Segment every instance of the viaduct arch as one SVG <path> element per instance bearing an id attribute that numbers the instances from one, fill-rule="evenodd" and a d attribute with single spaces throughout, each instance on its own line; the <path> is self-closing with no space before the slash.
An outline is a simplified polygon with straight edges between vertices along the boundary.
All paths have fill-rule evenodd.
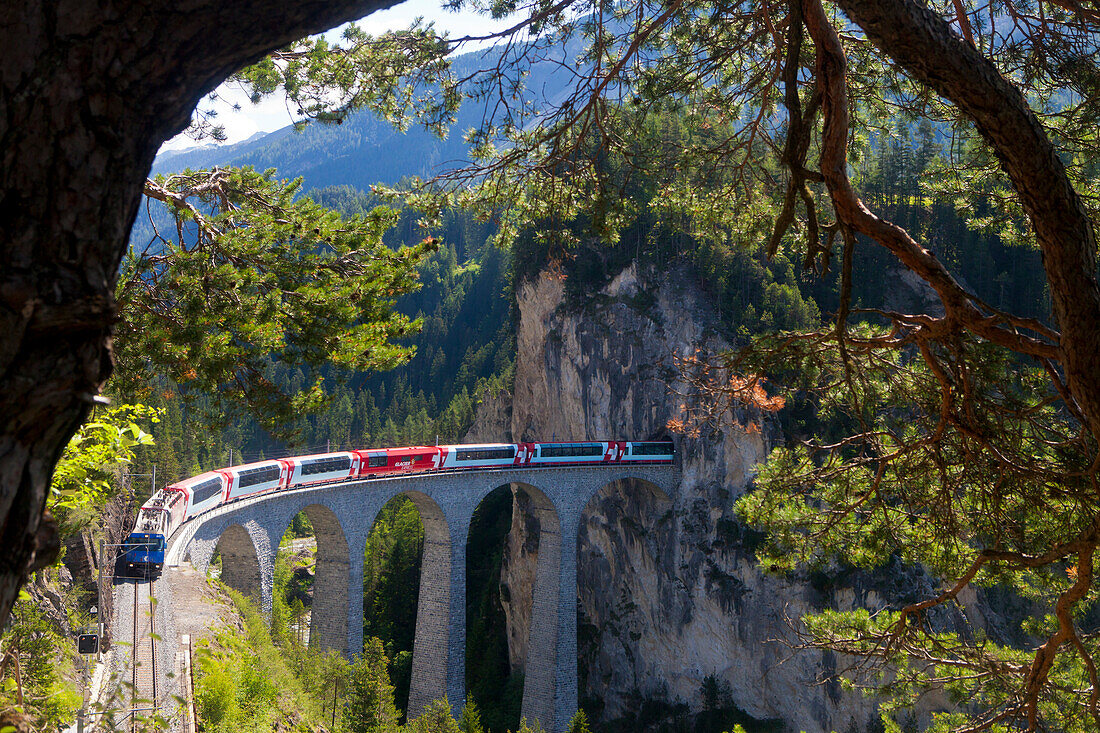
<path id="1" fill-rule="evenodd" d="M 491 491 L 505 484 L 520 484 L 531 497 L 541 526 L 521 715 L 554 733 L 564 731 L 577 708 L 576 548 L 581 515 L 589 500 L 611 482 L 638 478 L 672 497 L 679 485 L 679 468 L 672 465 L 609 466 L 471 471 L 451 474 L 424 474 L 331 484 L 248 498 L 220 507 L 190 520 L 172 537 L 165 563 L 172 565 L 188 559 L 205 574 L 216 546 L 221 551 L 224 582 L 258 600 L 265 612 L 271 611 L 275 554 L 287 526 L 295 515 L 304 510 L 314 527 L 319 547 L 311 637 L 317 634 L 319 646 L 358 655 L 363 645 L 363 564 L 367 537 L 381 507 L 400 493 L 416 503 L 425 531 L 409 705 L 409 717 L 415 717 L 444 690 L 457 716 L 465 700 L 465 648 L 466 540 L 474 510 Z"/>

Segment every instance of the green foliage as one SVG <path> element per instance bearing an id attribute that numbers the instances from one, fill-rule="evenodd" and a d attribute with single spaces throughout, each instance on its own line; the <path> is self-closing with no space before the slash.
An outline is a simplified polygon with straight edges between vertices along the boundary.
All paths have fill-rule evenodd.
<path id="1" fill-rule="evenodd" d="M 486 733 L 482 724 L 480 712 L 475 702 L 472 697 L 468 696 L 459 721 L 458 722 L 461 733 Z"/>
<path id="2" fill-rule="evenodd" d="M 235 724 L 240 715 L 236 681 L 231 675 L 234 670 L 219 666 L 210 665 L 203 672 L 201 681 L 196 692 L 196 702 L 199 719 L 214 730 L 225 729 L 227 725 Z"/>
<path id="3" fill-rule="evenodd" d="M 418 20 L 408 29 L 370 37 L 356 23 L 344 26 L 340 41 L 335 43 L 322 36 L 303 39 L 236 73 L 231 79 L 247 87 L 254 103 L 278 90 L 283 91 L 303 119 L 340 123 L 352 112 L 364 107 L 389 120 L 400 129 L 406 129 L 413 116 L 441 136 L 445 134 L 461 98 L 445 57 L 448 47 L 429 24 L 425 26 Z"/>
<path id="4" fill-rule="evenodd" d="M 337 722 L 342 726 L 343 711 L 355 702 L 353 676 L 364 674 L 364 668 L 351 666 L 336 650 L 323 653 L 307 649 L 292 635 L 271 633 L 267 623 L 251 601 L 233 591 L 228 591 L 244 620 L 244 633 L 238 633 L 231 629 L 220 630 L 213 644 L 204 642 L 196 656 L 196 697 L 200 718 L 208 731 L 269 730 L 327 730 L 332 716 L 333 692 L 338 692 Z"/>
<path id="5" fill-rule="evenodd" d="M 245 730 L 268 731 L 278 724 L 320 720 L 320 707 L 306 690 L 273 642 L 265 620 L 250 601 L 230 590 L 235 604 L 242 614 L 245 626 L 243 634 L 238 635 L 228 628 L 218 632 L 215 644 L 201 643 L 196 652 L 196 703 L 199 717 L 208 731 L 225 732 Z"/>
<path id="6" fill-rule="evenodd" d="M 402 495 L 390 500 L 379 513 L 368 537 L 364 561 L 364 638 L 376 637 L 381 640 L 386 656 L 393 660 L 390 672 L 395 684 L 397 707 L 403 711 L 407 709 L 411 671 L 411 662 L 419 588 L 421 556 L 424 539 L 424 529 L 419 513 L 411 500 Z"/>
<path id="7" fill-rule="evenodd" d="M 449 703 L 445 697 L 430 703 L 421 715 L 406 726 L 405 730 L 411 733 L 462 733 L 462 728 L 453 718 Z"/>
<path id="8" fill-rule="evenodd" d="M 690 145 L 700 134 L 713 135 L 715 125 L 704 131 L 699 120 L 681 111 L 670 110 L 645 116 L 630 108 L 617 109 L 603 124 L 631 142 L 626 150 L 602 155 L 592 154 L 597 178 L 593 192 L 549 211 L 546 197 L 524 198 L 517 207 L 517 231 L 499 235 L 512 238 L 518 280 L 532 277 L 549 266 L 564 276 L 567 296 L 576 304 L 585 302 L 633 260 L 663 269 L 678 261 L 694 269 L 711 292 L 728 328 L 743 334 L 811 328 L 820 322 L 820 312 L 808 286 L 797 278 L 790 259 L 794 252 L 789 241 L 771 258 L 766 252 L 767 222 L 776 208 L 766 191 L 758 190 L 751 201 L 728 198 L 731 181 L 699 169 L 677 167 L 672 156 L 677 146 Z M 600 140 L 591 136 L 577 143 L 584 149 L 599 147 Z M 529 183 L 535 190 L 552 184 L 536 179 Z M 554 179 L 554 186 L 574 185 Z M 644 311 L 645 303 L 631 304 Z"/>
<path id="9" fill-rule="evenodd" d="M 567 729 L 567 733 L 591 733 L 588 722 L 587 716 L 583 710 L 578 710 L 570 721 L 569 725 Z"/>
<path id="10" fill-rule="evenodd" d="M 868 142 L 864 159 L 856 174 L 868 205 L 885 218 L 928 240 L 937 257 L 964 279 L 968 287 L 992 306 L 1045 321 L 1051 319 L 1046 280 L 1029 275 L 1042 268 L 1039 253 L 1002 229 L 980 223 L 996 211 L 995 198 L 987 191 L 975 191 L 970 186 L 982 184 L 966 180 L 966 175 L 938 141 L 940 131 L 927 119 L 908 125 L 900 118 L 887 121 L 888 127 Z M 878 247 L 856 247 L 852 299 L 865 307 L 876 307 L 883 303 L 895 279 L 878 275 L 888 268 L 896 267 L 891 254 Z M 1011 226 L 1018 228 L 1021 222 L 1012 219 Z"/>
<path id="11" fill-rule="evenodd" d="M 878 613 L 829 611 L 805 617 L 807 643 L 885 662 L 868 668 L 855 681 L 885 695 L 884 715 L 899 717 L 923 688 L 940 687 L 952 700 L 966 700 L 985 716 L 1011 715 L 1020 703 L 1014 670 L 1026 669 L 1037 652 L 1017 646 L 1020 637 L 1032 640 L 1054 635 L 1059 625 L 1048 613 L 1064 602 L 1081 624 L 1098 608 L 1096 590 L 1081 587 L 1073 551 L 1075 540 L 1093 524 L 1098 502 L 1091 481 L 1078 467 L 1088 463 L 1088 446 L 1078 439 L 1074 419 L 1051 404 L 1047 374 L 988 344 L 964 339 L 952 349 L 930 347 L 927 357 L 898 351 L 887 355 L 871 350 L 883 330 L 865 325 L 851 332 L 846 356 L 812 341 L 761 344 L 766 363 L 782 362 L 794 399 L 799 387 L 813 397 L 817 437 L 805 445 L 776 449 L 761 468 L 756 489 L 736 505 L 743 520 L 770 533 L 757 554 L 765 568 L 789 574 L 804 568 L 832 572 L 841 567 L 877 568 L 897 560 L 951 581 L 937 603 L 917 608 L 915 599 L 898 599 Z M 1037 713 L 1046 724 L 1063 730 L 1086 730 L 1094 723 L 1078 692 L 1089 676 L 1079 654 L 1067 654 L 1051 665 L 1050 684 L 1038 697 Z M 1021 628 L 994 636 L 961 609 L 960 589 L 968 582 L 980 588 L 1008 588 L 1034 609 Z M 965 385 L 966 399 L 942 403 L 943 380 Z M 941 715 L 934 729 L 950 730 L 964 718 Z M 1082 634 L 1079 649 L 1100 653 L 1091 634 Z M 992 435 L 997 436 L 997 451 L 983 450 Z M 963 426 L 962 430 L 944 430 L 947 423 Z"/>
<path id="12" fill-rule="evenodd" d="M 420 333 L 410 335 L 405 343 L 416 355 L 410 362 L 387 373 L 355 374 L 345 381 L 331 376 L 332 369 L 324 366 L 316 374 L 306 365 L 271 364 L 269 376 L 276 389 L 287 396 L 307 391 L 318 376 L 324 377 L 328 404 L 318 415 L 296 414 L 282 426 L 295 436 L 293 446 L 274 441 L 252 418 L 228 420 L 229 412 L 216 420 L 221 426 L 215 431 L 201 415 L 223 410 L 220 402 L 193 389 L 182 401 L 169 380 L 154 380 L 147 402 L 164 410 L 164 420 L 153 428 L 157 447 L 139 453 L 133 471 L 149 474 L 154 464 L 161 479 L 170 481 L 229 463 L 231 453 L 237 463 L 256 459 L 261 454 L 306 453 L 340 448 L 435 443 L 460 441 L 470 427 L 478 400 L 509 388 L 515 348 L 511 325 L 510 257 L 487 244 L 493 226 L 477 222 L 466 213 L 447 211 L 436 233 L 445 238 L 438 250 L 427 255 L 418 266 L 423 289 L 398 297 L 394 309 L 425 324 Z M 322 206 L 334 208 L 346 217 L 363 216 L 377 208 L 379 199 L 346 187 L 334 187 L 309 194 Z M 413 212 L 404 211 L 382 240 L 395 250 L 421 236 Z"/>
<path id="13" fill-rule="evenodd" d="M 364 381 L 354 394 L 349 393 L 347 403 L 302 431 L 316 442 L 331 436 L 347 434 L 358 445 L 402 445 L 460 441 L 469 428 L 478 399 L 506 380 L 514 357 L 514 338 L 511 327 L 510 257 L 488 243 L 493 227 L 476 221 L 468 212 L 445 210 L 432 233 L 443 240 L 438 250 L 424 260 L 419 271 L 423 288 L 402 298 L 396 306 L 400 311 L 423 319 L 423 331 L 410 339 L 417 351 L 414 362 Z M 326 189 L 313 193 L 320 200 L 348 207 L 352 211 L 375 205 L 378 199 L 339 189 Z M 404 209 L 387 242 L 392 246 L 415 239 L 418 230 L 414 211 Z"/>
<path id="14" fill-rule="evenodd" d="M 334 650 L 323 654 L 305 648 L 290 635 L 273 635 L 253 603 L 234 591 L 228 592 L 244 619 L 244 633 L 229 628 L 219 632 L 214 643 L 202 642 L 196 655 L 196 700 L 201 721 L 206 731 L 331 730 L 348 733 L 482 733 L 478 710 L 471 700 L 464 710 L 461 723 L 455 721 L 445 698 L 432 702 L 420 717 L 403 726 L 399 724 L 400 713 L 394 703 L 394 689 L 387 670 L 390 666 L 381 640 L 372 636 L 365 641 L 363 653 L 350 663 Z M 333 716 L 333 694 L 336 698 L 335 728 L 330 727 Z"/>
<path id="15" fill-rule="evenodd" d="M 544 730 L 537 719 L 533 723 L 529 723 L 525 718 L 520 721 L 520 725 L 516 733 L 543 733 Z"/>
<path id="16" fill-rule="evenodd" d="M 28 597 L 21 597 L 13 607 L 10 621 L 0 648 L 0 710 L 20 710 L 31 717 L 39 730 L 56 729 L 73 721 L 81 702 L 78 692 L 62 678 L 61 670 L 72 669 L 72 645 L 63 639 L 39 607 Z"/>
<path id="17" fill-rule="evenodd" d="M 314 535 L 314 531 L 311 523 L 306 513 L 303 511 L 295 515 L 288 530 L 292 537 L 299 538 Z"/>
<path id="18" fill-rule="evenodd" d="M 737 707 L 733 701 L 731 688 L 728 682 L 719 679 L 713 675 L 708 675 L 703 681 L 700 691 L 702 699 L 702 710 L 694 719 L 693 730 L 699 733 L 717 733 L 727 731 L 743 733 L 747 731 L 763 733 L 782 730 L 784 726 L 781 720 L 756 720 Z"/>
<path id="19" fill-rule="evenodd" d="M 389 369 L 408 360 L 413 350 L 392 342 L 417 330 L 419 323 L 392 310 L 396 298 L 417 286 L 415 266 L 435 246 L 432 240 L 393 251 L 380 240 L 397 215 L 380 207 L 361 217 L 342 217 L 298 195 L 300 182 L 275 179 L 273 171 L 259 172 L 246 168 L 182 173 L 147 184 L 147 193 L 165 202 L 176 221 L 172 238 L 157 233 L 144 251 L 132 250 L 124 261 L 116 291 L 122 316 L 116 341 L 117 363 L 115 389 L 126 394 L 148 394 L 158 387 L 157 375 L 164 375 L 189 403 L 223 419 L 249 411 L 265 428 L 282 435 L 297 416 L 325 405 L 324 379 L 314 379 L 295 390 L 283 390 L 273 381 L 272 362 L 313 370 L 331 364 L 334 378 L 349 371 Z"/>
<path id="20" fill-rule="evenodd" d="M 83 425 L 70 440 L 55 468 L 50 490 L 49 505 L 63 535 L 72 535 L 87 525 L 96 517 L 106 501 L 120 490 L 120 471 L 131 464 L 139 447 L 151 445 L 154 439 L 141 425 L 159 421 L 158 411 L 141 404 L 133 404 L 110 408 Z"/>
<path id="21" fill-rule="evenodd" d="M 352 664 L 349 681 L 348 700 L 342 713 L 347 729 L 353 733 L 380 733 L 395 730 L 400 715 L 394 704 L 394 691 L 388 675 L 388 663 L 381 640 L 372 636 L 365 642 L 363 654 Z"/>
<path id="22" fill-rule="evenodd" d="M 292 604 L 297 598 L 297 590 L 293 577 L 295 567 L 282 542 L 276 555 L 273 582 L 272 610 L 270 626 L 272 639 L 285 649 L 289 649 L 292 653 L 302 650 L 295 648 L 301 644 L 299 627 L 294 622 L 301 619 L 292 609 Z"/>
<path id="23" fill-rule="evenodd" d="M 313 598 L 316 551 L 315 545 L 308 546 L 303 550 L 299 544 L 296 551 L 292 551 L 292 541 L 313 535 L 312 527 L 305 512 L 300 512 L 293 519 L 281 540 L 275 559 L 271 621 L 270 626 L 272 638 L 287 657 L 301 678 L 305 669 L 317 655 L 310 652 L 305 645 L 308 627 L 306 616 Z"/>
<path id="24" fill-rule="evenodd" d="M 1055 447 L 1046 443 L 1053 434 L 1073 432 L 1069 421 L 1046 403 L 1044 375 L 983 344 L 961 344 L 961 354 L 942 356 L 955 368 L 965 353 L 972 406 L 957 408 L 972 412 L 974 430 L 1001 434 L 1003 455 L 1012 456 L 1015 470 L 1005 473 L 994 459 L 981 457 L 970 449 L 971 436 L 939 437 L 937 433 L 941 417 L 937 376 L 923 360 L 900 354 L 863 365 L 838 383 L 833 380 L 845 370 L 839 355 L 793 345 L 784 351 L 784 364 L 802 367 L 803 384 L 814 392 L 824 439 L 849 432 L 861 422 L 873 427 L 845 452 L 826 452 L 811 446 L 776 450 L 762 469 L 758 483 L 769 490 L 744 498 L 739 505 L 743 518 L 758 525 L 766 519 L 771 534 L 766 554 L 768 566 L 788 571 L 799 565 L 823 566 L 841 556 L 854 565 L 873 568 L 897 552 L 905 562 L 923 564 L 948 577 L 959 577 L 977 558 L 981 547 L 994 546 L 1030 554 L 1079 530 L 1089 515 L 1088 479 L 1066 472 L 1066 466 L 1080 459 L 1079 446 L 1069 443 Z M 853 496 L 869 499 L 858 511 L 822 516 L 812 504 L 847 508 Z M 853 332 L 854 338 L 873 338 L 882 331 L 868 328 Z M 1011 584 L 1021 588 L 1034 586 L 1020 576 Z M 934 470 L 937 465 L 954 467 L 949 474 Z M 1005 580 L 1005 576 L 991 575 L 987 581 Z"/>

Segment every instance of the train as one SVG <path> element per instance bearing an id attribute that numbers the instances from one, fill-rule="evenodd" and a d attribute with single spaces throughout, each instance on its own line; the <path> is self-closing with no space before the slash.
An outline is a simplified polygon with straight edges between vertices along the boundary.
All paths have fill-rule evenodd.
<path id="1" fill-rule="evenodd" d="M 343 451 L 267 460 L 214 470 L 168 485 L 157 491 L 139 508 L 134 527 L 124 545 L 120 561 L 123 574 L 149 577 L 161 573 L 168 539 L 183 522 L 227 503 L 257 495 L 318 485 L 410 474 L 510 468 L 532 469 L 587 465 L 672 463 L 675 455 L 674 444 L 669 440 L 657 441 L 613 441 L 556 443 L 474 444 L 404 447 Z"/>

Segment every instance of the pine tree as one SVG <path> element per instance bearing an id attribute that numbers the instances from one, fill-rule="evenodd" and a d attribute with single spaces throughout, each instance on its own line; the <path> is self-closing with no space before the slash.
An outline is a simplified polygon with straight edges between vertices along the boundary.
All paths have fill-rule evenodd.
<path id="1" fill-rule="evenodd" d="M 473 698 L 468 696 L 459 721 L 459 727 L 462 733 L 484 733 L 480 712 Z"/>
<path id="2" fill-rule="evenodd" d="M 342 717 L 343 722 L 351 733 L 388 733 L 396 728 L 399 716 L 393 700 L 393 690 L 387 673 L 388 663 L 381 641 L 372 636 L 365 642 L 362 656 L 351 666 L 348 692 Z"/>
<path id="3" fill-rule="evenodd" d="M 570 721 L 569 725 L 567 729 L 567 733 L 591 733 L 588 723 L 587 716 L 583 710 L 578 710 Z"/>
<path id="4" fill-rule="evenodd" d="M 287 436 L 302 414 L 325 407 L 328 387 L 317 371 L 326 366 L 330 381 L 360 371 L 389 369 L 408 361 L 414 350 L 394 342 L 418 329 L 419 323 L 393 310 L 395 297 L 418 287 L 416 265 L 437 246 L 433 240 L 394 250 L 382 244 L 382 235 L 398 219 L 392 210 L 379 206 L 363 217 L 343 217 L 299 195 L 301 182 L 276 179 L 273 173 L 244 168 L 189 171 L 147 182 L 145 195 L 162 203 L 179 225 L 155 230 L 156 246 L 130 252 L 123 262 L 115 294 L 121 315 L 116 340 L 115 389 L 127 394 L 146 392 L 162 374 L 188 404 L 218 418 L 249 413 L 273 434 Z M 297 370 L 284 380 L 273 371 L 272 362 Z M 348 439 L 341 411 L 337 439 Z M 313 374 L 302 380 L 298 370 Z"/>
<path id="5" fill-rule="evenodd" d="M 462 733 L 462 728 L 453 718 L 447 698 L 443 697 L 430 703 L 423 713 L 405 728 L 418 733 Z"/>

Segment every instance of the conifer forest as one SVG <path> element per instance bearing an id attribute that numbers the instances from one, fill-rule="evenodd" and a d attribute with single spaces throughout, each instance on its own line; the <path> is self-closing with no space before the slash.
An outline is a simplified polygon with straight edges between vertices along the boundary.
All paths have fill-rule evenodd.
<path id="1" fill-rule="evenodd" d="M 415 733 L 1100 732 L 1100 284 L 1100 3 L 1090 0 L 651 0 L 589 1 L 195 0 L 187 4 L 28 0 L 0 10 L 0 533 L 0 731 Z M 536 478 L 489 489 L 459 529 L 420 487 L 370 509 L 354 558 L 328 570 L 344 532 L 311 504 L 264 544 L 244 519 L 197 549 L 251 463 L 294 472 L 304 455 L 356 456 L 370 448 L 536 445 L 597 445 L 672 444 L 676 489 L 618 477 L 579 505 L 576 524 Z M 223 476 L 219 501 L 170 521 L 161 546 L 141 535 L 146 508 L 199 505 L 200 477 Z M 550 607 L 574 611 L 575 640 L 552 636 L 569 661 L 553 676 L 537 671 Z M 462 658 L 424 652 L 431 613 L 464 623 Z M 231 121 L 276 106 L 290 115 L 280 128 L 243 138 Z M 444 680 L 457 668 L 466 699 L 422 699 L 425 678 Z M 447 573 L 464 572 L 464 597 L 435 579 L 443 530 Z M 342 477 L 325 490 L 362 492 L 391 479 Z M 331 604 L 354 625 L 331 647 Z M 571 717 L 533 717 L 566 699 Z M 243 585 L 238 534 L 253 553 Z"/>

